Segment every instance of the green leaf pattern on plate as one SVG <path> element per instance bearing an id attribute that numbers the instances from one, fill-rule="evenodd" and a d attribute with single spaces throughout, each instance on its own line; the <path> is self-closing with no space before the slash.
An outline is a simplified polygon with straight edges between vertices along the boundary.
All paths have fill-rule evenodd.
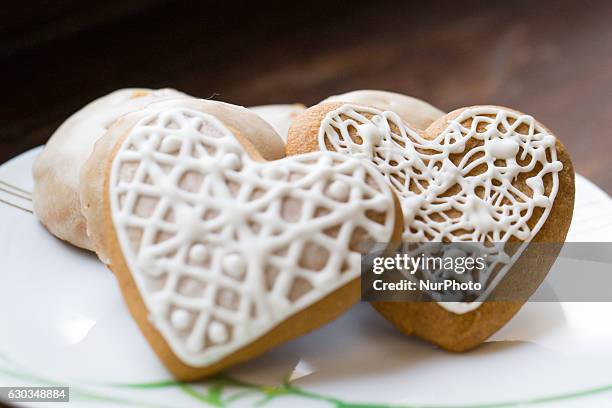
<path id="1" fill-rule="evenodd" d="M 144 391 L 167 388 L 175 388 L 206 406 L 217 407 L 230 407 L 235 403 L 246 398 L 255 398 L 255 406 L 263 406 L 275 399 L 287 396 L 299 397 L 306 401 L 316 401 L 320 403 L 328 403 L 330 407 L 339 408 L 500 408 L 548 404 L 556 402 L 572 400 L 604 393 L 612 392 L 612 384 L 593 388 L 560 394 L 526 399 L 480 404 L 440 405 L 394 405 L 370 403 L 354 403 L 304 390 L 285 380 L 278 386 L 269 386 L 254 384 L 237 379 L 223 373 L 199 382 L 183 382 L 170 379 L 156 382 L 117 384 L 68 384 L 40 376 L 19 366 L 5 355 L 0 352 L 0 376 L 24 381 L 30 385 L 69 386 L 71 401 L 77 400 L 105 402 L 112 406 L 120 405 L 154 408 L 171 408 L 173 405 L 158 404 L 112 395 L 113 390 L 127 389 Z M 88 390 L 86 386 L 106 387 L 109 392 L 104 394 Z"/>

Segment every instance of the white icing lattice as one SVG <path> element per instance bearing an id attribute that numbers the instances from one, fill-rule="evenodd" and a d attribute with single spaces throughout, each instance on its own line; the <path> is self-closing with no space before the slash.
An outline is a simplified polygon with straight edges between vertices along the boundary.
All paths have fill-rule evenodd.
<path id="1" fill-rule="evenodd" d="M 249 157 L 230 131 L 213 116 L 184 107 L 149 113 L 132 128 L 113 159 L 109 187 L 113 223 L 124 257 L 150 314 L 149 319 L 162 335 L 177 357 L 190 366 L 204 366 L 219 360 L 258 338 L 284 320 L 358 277 L 360 273 L 360 255 L 356 250 L 357 241 L 389 241 L 395 224 L 393 194 L 384 179 L 372 165 L 338 153 L 318 152 L 271 162 L 256 162 Z M 370 216 L 378 213 L 378 222 Z"/>
<path id="2" fill-rule="evenodd" d="M 558 175 L 563 166 L 557 159 L 554 138 L 530 116 L 497 107 L 478 107 L 465 110 L 456 118 L 450 121 L 445 129 L 431 140 L 424 137 L 401 121 L 398 115 L 393 112 L 352 105 L 345 105 L 327 114 L 321 124 L 318 137 L 320 149 L 342 152 L 373 162 L 390 183 L 400 198 L 405 222 L 403 237 L 404 242 L 479 242 L 490 246 L 487 271 L 500 271 L 494 275 L 480 272 L 474 281 L 482 283 L 488 289 L 481 298 L 485 298 L 501 279 L 525 247 L 511 255 L 507 254 L 503 245 L 512 237 L 526 243 L 536 235 L 546 220 L 558 190 Z M 464 313 L 477 307 L 479 302 L 463 303 L 441 302 L 442 306 L 456 313 Z M 526 174 L 536 172 L 527 179 Z"/>

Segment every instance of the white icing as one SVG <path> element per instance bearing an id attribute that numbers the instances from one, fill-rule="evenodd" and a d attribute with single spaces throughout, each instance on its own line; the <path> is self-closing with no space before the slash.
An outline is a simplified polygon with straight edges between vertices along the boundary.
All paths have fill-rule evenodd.
<path id="1" fill-rule="evenodd" d="M 171 317 L 171 322 L 174 327 L 178 330 L 182 330 L 187 329 L 191 321 L 190 316 L 188 312 L 182 309 L 177 309 L 172 312 Z"/>
<path id="2" fill-rule="evenodd" d="M 221 159 L 222 166 L 226 168 L 227 169 L 234 170 L 238 170 L 240 166 L 241 162 L 239 157 L 238 155 L 233 153 L 229 153 L 229 154 L 224 155 Z"/>
<path id="3" fill-rule="evenodd" d="M 348 199 L 350 192 L 350 187 L 347 183 L 337 180 L 339 181 L 335 181 L 329 186 L 328 191 L 331 197 L 335 199 L 340 201 L 344 201 Z"/>
<path id="4" fill-rule="evenodd" d="M 508 159 L 515 158 L 518 152 L 520 147 L 519 143 L 514 140 L 498 138 L 491 138 L 485 140 L 484 151 L 489 155 L 494 158 L 504 159 Z"/>
<path id="5" fill-rule="evenodd" d="M 197 245 L 193 245 L 189 252 L 189 259 L 192 263 L 196 263 L 198 264 L 204 262 L 207 258 L 207 251 L 205 246 L 201 244 L 195 244 Z"/>
<path id="6" fill-rule="evenodd" d="M 492 246 L 489 256 L 493 263 L 488 270 L 492 271 L 498 266 L 500 271 L 493 276 L 480 272 L 478 279 L 486 289 L 477 301 L 468 303 L 454 302 L 438 302 L 447 310 L 460 314 L 476 309 L 500 281 L 521 253 L 525 246 L 538 232 L 547 218 L 558 190 L 558 175 L 563 166 L 557 159 L 555 140 L 533 117 L 496 107 L 478 107 L 465 110 L 432 140 L 427 139 L 404 123 L 396 113 L 353 105 L 344 105 L 333 111 L 329 112 L 321 123 L 318 137 L 320 150 L 327 150 L 328 144 L 334 150 L 367 159 L 375 164 L 399 196 L 404 214 L 404 242 L 469 242 L 502 243 Z M 504 252 L 504 244 L 513 236 L 526 243 L 511 257 Z M 525 181 L 532 193 L 517 188 L 517 178 L 538 168 L 537 174 Z M 532 217 L 537 206 L 544 210 L 532 229 L 526 224 Z M 457 166 L 451 161 L 453 153 L 463 155 Z M 545 192 L 544 179 L 549 174 L 551 191 Z M 351 131 L 361 138 L 351 138 Z M 459 212 L 458 216 L 450 215 L 450 211 Z M 468 142 L 476 145 L 468 149 Z"/>
<path id="7" fill-rule="evenodd" d="M 171 135 L 167 137 L 162 141 L 159 151 L 163 153 L 175 153 L 179 151 L 181 146 L 181 142 L 180 138 L 176 136 Z"/>
<path id="8" fill-rule="evenodd" d="M 393 232 L 395 219 L 392 190 L 372 164 L 339 153 L 316 152 L 271 162 L 258 162 L 251 159 L 228 129 L 213 116 L 191 109 L 169 107 L 161 111 L 144 111 L 142 119 L 133 126 L 113 158 L 108 186 L 112 219 L 123 255 L 149 314 L 149 319 L 181 362 L 196 367 L 214 363 L 257 339 L 291 316 L 359 277 L 361 256 L 348 247 L 357 229 L 367 231 L 372 242 L 388 242 Z M 166 138 L 180 138 L 180 150 L 171 156 L 160 151 Z M 180 188 L 180 180 L 187 172 L 198 174 L 202 179 L 190 190 Z M 372 210 L 384 212 L 383 222 L 372 221 L 366 214 Z M 296 298 L 291 295 L 296 283 L 308 288 Z M 149 196 L 148 205 L 136 212 L 136 201 Z M 141 239 L 129 234 L 135 229 L 142 231 Z M 348 198 L 339 202 L 331 194 Z M 121 171 L 126 166 L 130 171 Z"/>
<path id="9" fill-rule="evenodd" d="M 229 335 L 225 326 L 217 321 L 212 321 L 209 326 L 208 333 L 210 340 L 214 343 L 225 343 L 228 339 Z"/>
<path id="10" fill-rule="evenodd" d="M 379 144 L 383 137 L 383 133 L 376 125 L 372 123 L 358 125 L 357 130 L 358 134 L 363 138 L 363 150 L 369 154 L 374 153 L 375 146 Z"/>
<path id="11" fill-rule="evenodd" d="M 268 167 L 264 169 L 263 168 L 262 173 L 263 177 L 275 180 L 281 180 L 286 178 L 287 177 L 287 173 L 284 169 L 280 168 L 272 167 Z"/>
<path id="12" fill-rule="evenodd" d="M 222 267 L 225 273 L 230 276 L 237 279 L 242 279 L 246 271 L 247 267 L 245 260 L 241 255 L 237 254 L 227 254 L 222 261 Z"/>

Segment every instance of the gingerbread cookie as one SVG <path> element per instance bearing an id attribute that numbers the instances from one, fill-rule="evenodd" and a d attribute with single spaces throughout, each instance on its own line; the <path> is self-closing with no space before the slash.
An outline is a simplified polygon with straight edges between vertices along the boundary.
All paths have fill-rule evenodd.
<path id="1" fill-rule="evenodd" d="M 113 92 L 90 103 L 67 119 L 52 135 L 41 154 L 36 159 L 33 169 L 34 186 L 33 195 L 34 212 L 42 224 L 53 234 L 59 238 L 79 247 L 93 250 L 85 231 L 85 220 L 81 214 L 79 199 L 79 177 L 82 166 L 92 152 L 94 144 L 118 117 L 141 108 L 156 100 L 186 96 L 182 93 L 172 89 L 122 89 Z"/>
<path id="2" fill-rule="evenodd" d="M 283 140 L 286 141 L 288 130 L 293 120 L 307 109 L 303 104 L 277 104 L 275 105 L 265 105 L 249 107 L 249 109 L 259 115 L 263 119 L 270 124 Z"/>
<path id="3" fill-rule="evenodd" d="M 531 242 L 563 243 L 570 224 L 574 198 L 574 176 L 572 164 L 564 147 L 547 128 L 530 116 L 511 109 L 495 106 L 477 106 L 456 110 L 435 121 L 423 132 L 403 122 L 398 114 L 369 107 L 342 103 L 316 105 L 297 118 L 290 130 L 286 148 L 289 156 L 318 150 L 340 152 L 375 164 L 400 198 L 404 219 L 403 241 L 412 242 L 478 242 L 502 245 L 496 255 L 500 266 L 495 275 L 479 277 L 490 289 L 482 300 L 495 291 L 519 293 L 510 301 L 440 302 L 377 302 L 374 307 L 404 333 L 417 335 L 449 350 L 462 351 L 475 347 L 504 325 L 517 311 L 539 285 L 552 265 L 556 254 L 546 257 L 535 256 Z M 511 256 L 504 251 L 508 242 L 518 243 L 519 250 Z"/>
<path id="4" fill-rule="evenodd" d="M 193 379 L 208 375 L 260 354 L 273 346 L 322 325 L 349 307 L 359 296 L 360 246 L 368 242 L 397 240 L 401 232 L 401 209 L 390 187 L 372 164 L 336 152 L 319 152 L 267 162 L 260 153 L 270 139 L 279 136 L 252 133 L 239 108 L 214 101 L 193 101 L 177 103 L 163 102 L 119 119 L 96 145 L 83 173 L 90 181 L 82 184 L 82 197 L 92 240 L 116 275 L 129 309 L 158 356 L 179 379 Z"/>
<path id="5" fill-rule="evenodd" d="M 393 92 L 374 90 L 357 90 L 342 94 L 331 96 L 320 102 L 321 104 L 326 103 L 344 102 L 364 106 L 369 106 L 384 111 L 388 110 L 396 113 L 406 122 L 419 129 L 424 129 L 446 113 L 426 102 L 413 97 Z"/>

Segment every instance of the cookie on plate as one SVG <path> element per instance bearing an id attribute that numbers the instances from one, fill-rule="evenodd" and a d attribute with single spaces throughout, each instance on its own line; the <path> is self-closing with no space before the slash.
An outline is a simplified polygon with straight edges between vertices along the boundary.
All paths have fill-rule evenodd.
<path id="1" fill-rule="evenodd" d="M 552 132 L 531 116 L 512 109 L 496 106 L 475 106 L 456 110 L 441 117 L 424 130 L 419 130 L 406 123 L 397 113 L 365 106 L 339 102 L 313 106 L 295 120 L 289 132 L 286 148 L 288 156 L 315 151 L 330 151 L 339 152 L 375 165 L 399 197 L 404 217 L 403 242 L 480 242 L 501 248 L 494 255 L 499 267 L 493 274 L 481 274 L 477 277 L 487 289 L 484 301 L 464 302 L 375 302 L 374 307 L 404 333 L 415 334 L 448 350 L 461 351 L 475 347 L 504 325 L 519 309 L 540 284 L 555 260 L 560 245 L 548 246 L 549 252 L 544 257 L 536 251 L 543 248 L 529 243 L 563 244 L 571 221 L 574 199 L 574 175 L 572 163 L 565 148 Z M 485 301 L 489 297 L 503 301 Z"/>
<path id="2" fill-rule="evenodd" d="M 81 197 L 94 247 L 117 276 L 126 303 L 149 343 L 168 368 L 181 380 L 203 377 L 260 354 L 278 344 L 313 329 L 336 317 L 359 298 L 360 250 L 369 243 L 397 241 L 401 233 L 401 211 L 393 191 L 373 165 L 337 152 L 315 152 L 295 157 L 274 159 L 275 149 L 270 150 L 270 140 L 281 140 L 263 120 L 255 125 L 246 109 L 218 102 L 199 100 L 177 100 L 151 104 L 147 109 L 124 116 L 99 141 L 83 172 Z"/>

